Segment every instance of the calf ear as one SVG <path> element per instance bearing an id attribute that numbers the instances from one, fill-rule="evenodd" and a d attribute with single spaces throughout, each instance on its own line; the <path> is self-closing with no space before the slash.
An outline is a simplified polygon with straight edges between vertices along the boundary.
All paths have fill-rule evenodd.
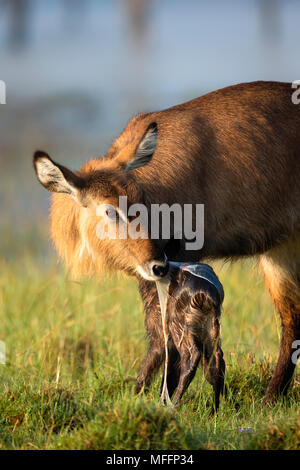
<path id="1" fill-rule="evenodd" d="M 200 292 L 193 296 L 191 300 L 191 305 L 193 308 L 197 308 L 201 310 L 205 313 L 211 312 L 212 308 L 216 307 L 216 303 L 214 299 L 211 297 L 209 293 L 205 292 Z"/>
<path id="2" fill-rule="evenodd" d="M 69 194 L 75 198 L 79 190 L 84 187 L 84 179 L 65 167 L 54 162 L 46 152 L 38 151 L 34 153 L 33 161 L 35 170 L 39 181 L 46 189 L 52 192 L 63 193 Z"/>
<path id="3" fill-rule="evenodd" d="M 125 171 L 130 171 L 141 167 L 147 164 L 151 160 L 157 144 L 157 137 L 158 133 L 157 128 L 157 124 L 153 121 L 147 128 L 141 140 L 136 149 L 134 157 L 128 164 Z"/>

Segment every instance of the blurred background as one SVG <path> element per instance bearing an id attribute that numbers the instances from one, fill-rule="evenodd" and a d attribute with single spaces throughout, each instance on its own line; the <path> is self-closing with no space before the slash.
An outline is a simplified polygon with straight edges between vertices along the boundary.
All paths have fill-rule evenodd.
<path id="1" fill-rule="evenodd" d="M 193 98 L 215 89 L 236 83 L 255 80 L 271 80 L 292 81 L 300 78 L 298 41 L 299 35 L 300 1 L 296 0 L 63 0 L 0 0 L 0 79 L 5 81 L 7 89 L 6 104 L 0 104 L 0 203 L 1 219 L 0 256 L 10 259 L 28 251 L 46 259 L 49 249 L 47 219 L 49 196 L 37 182 L 33 172 L 31 158 L 34 151 L 40 148 L 47 151 L 52 157 L 74 169 L 93 156 L 103 155 L 131 117 L 139 112 L 159 110 Z"/>

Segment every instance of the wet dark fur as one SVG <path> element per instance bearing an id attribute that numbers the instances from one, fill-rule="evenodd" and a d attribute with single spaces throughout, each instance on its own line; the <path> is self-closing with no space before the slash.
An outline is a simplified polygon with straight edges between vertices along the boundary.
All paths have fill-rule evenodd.
<path id="1" fill-rule="evenodd" d="M 169 298 L 167 308 L 167 320 L 169 360 L 167 375 L 167 384 L 170 397 L 176 392 L 174 399 L 174 404 L 178 404 L 182 396 L 193 379 L 200 361 L 204 370 L 206 378 L 213 387 L 214 393 L 214 402 L 213 411 L 218 409 L 220 395 L 223 391 L 225 370 L 225 364 L 220 344 L 220 327 L 221 303 L 217 289 L 210 282 L 177 269 L 171 273 L 171 281 L 169 289 Z M 148 293 L 152 286 L 150 282 L 149 286 L 145 285 L 145 289 L 141 288 L 141 293 L 146 299 L 146 306 L 153 315 L 146 315 L 146 325 L 150 345 L 136 384 L 136 393 L 140 391 L 143 386 L 149 387 L 154 376 L 160 367 L 165 357 L 164 345 L 162 329 L 162 322 L 158 306 L 147 302 Z"/>
<path id="2" fill-rule="evenodd" d="M 177 385 L 177 388 L 173 404 L 177 405 L 194 377 L 199 363 L 200 362 L 204 370 L 205 376 L 209 383 L 213 386 L 214 394 L 214 401 L 213 410 L 217 410 L 219 406 L 219 399 L 224 387 L 225 364 L 221 347 L 220 334 L 221 303 L 216 287 L 207 281 L 184 271 L 172 272 L 172 280 L 169 291 L 170 296 L 167 308 L 168 312 L 169 350 L 173 350 L 172 359 L 169 363 L 168 372 L 168 388 L 170 397 L 174 392 Z M 179 357 L 177 361 L 175 348 Z"/>

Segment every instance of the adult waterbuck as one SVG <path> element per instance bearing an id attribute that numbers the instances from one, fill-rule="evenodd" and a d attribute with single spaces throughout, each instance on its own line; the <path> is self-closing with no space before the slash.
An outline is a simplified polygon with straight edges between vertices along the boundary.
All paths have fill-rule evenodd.
<path id="1" fill-rule="evenodd" d="M 76 173 L 54 162 L 44 152 L 36 152 L 34 159 L 38 179 L 49 190 L 55 193 L 51 207 L 51 225 L 52 237 L 58 252 L 75 274 L 98 275 L 102 269 L 121 270 L 138 277 L 140 290 L 146 310 L 146 324 L 150 345 L 137 379 L 136 390 L 148 385 L 164 358 L 163 343 L 155 284 L 150 281 L 166 274 L 167 264 L 164 256 L 176 261 L 197 261 L 205 259 L 232 258 L 247 256 L 258 256 L 270 293 L 282 319 L 282 335 L 278 363 L 266 393 L 267 401 L 280 393 L 285 393 L 291 381 L 295 365 L 292 359 L 294 341 L 300 337 L 300 107 L 292 103 L 292 84 L 272 82 L 254 82 L 228 87 L 163 111 L 135 116 L 113 144 L 104 158 L 92 160 Z M 143 202 L 149 209 L 153 203 L 205 204 L 205 240 L 203 248 L 194 251 L 186 249 L 185 240 L 117 239 L 100 240 L 96 235 L 97 216 L 96 207 L 103 202 L 109 202 L 118 210 L 119 195 L 127 195 L 129 203 Z"/>

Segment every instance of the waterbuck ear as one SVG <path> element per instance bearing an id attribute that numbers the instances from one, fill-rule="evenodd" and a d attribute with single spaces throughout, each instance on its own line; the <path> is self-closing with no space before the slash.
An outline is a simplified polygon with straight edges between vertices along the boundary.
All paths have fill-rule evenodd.
<path id="1" fill-rule="evenodd" d="M 147 164 L 152 158 L 154 152 L 156 148 L 158 131 L 157 130 L 157 124 L 153 121 L 147 128 L 145 133 L 137 147 L 134 158 L 129 162 L 126 168 L 127 172 L 141 167 Z"/>
<path id="2" fill-rule="evenodd" d="M 79 190 L 84 187 L 84 179 L 65 167 L 54 162 L 46 152 L 38 151 L 34 153 L 33 159 L 34 167 L 39 181 L 46 189 L 52 192 L 63 193 L 69 194 L 75 198 Z"/>

